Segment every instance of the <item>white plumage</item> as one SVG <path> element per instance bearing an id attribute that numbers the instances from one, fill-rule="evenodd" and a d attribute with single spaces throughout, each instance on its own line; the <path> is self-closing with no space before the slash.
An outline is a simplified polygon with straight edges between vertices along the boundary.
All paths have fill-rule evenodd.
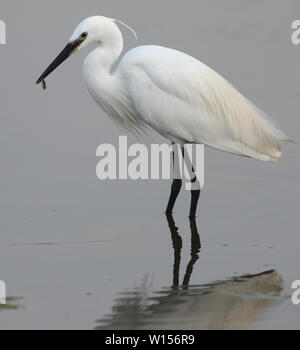
<path id="1" fill-rule="evenodd" d="M 115 70 L 111 69 L 120 56 L 123 49 L 123 38 L 115 20 L 104 17 L 96 16 L 86 19 L 77 27 L 69 42 L 76 42 L 84 32 L 87 36 L 76 49 L 81 48 L 92 42 L 96 42 L 97 46 L 86 58 L 83 65 L 83 75 L 88 89 L 92 96 L 108 115 L 128 129 L 134 132 L 140 132 L 150 127 L 175 143 L 200 143 L 224 151 L 265 161 L 277 161 L 282 152 L 281 141 L 289 140 L 262 112 L 236 90 L 232 85 L 206 65 L 194 58 L 181 52 L 160 46 L 141 46 L 133 49 L 126 53 Z"/>
<path id="2" fill-rule="evenodd" d="M 191 57 L 178 51 L 156 46 L 142 46 L 129 51 L 122 60 L 116 73 L 120 76 L 126 87 L 127 96 L 142 119 L 159 133 L 175 142 L 183 143 L 201 143 L 222 150 L 263 160 L 275 161 L 281 154 L 281 142 L 288 138 L 272 124 L 263 113 L 244 97 L 229 83 L 206 65 Z"/>

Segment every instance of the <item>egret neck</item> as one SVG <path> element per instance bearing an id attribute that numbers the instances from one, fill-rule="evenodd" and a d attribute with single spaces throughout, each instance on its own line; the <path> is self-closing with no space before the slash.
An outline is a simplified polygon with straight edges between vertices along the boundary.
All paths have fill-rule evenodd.
<path id="1" fill-rule="evenodd" d="M 121 54 L 123 49 L 123 41 L 122 34 L 116 25 L 115 30 L 111 31 L 109 37 L 106 38 L 105 41 L 97 42 L 97 47 L 91 52 L 89 54 L 84 61 L 83 66 L 83 76 L 88 89 L 92 96 L 101 100 L 103 100 L 103 93 L 107 98 L 107 94 L 111 95 L 117 87 L 117 85 L 113 83 L 117 76 L 113 70 L 114 63 L 117 61 Z"/>

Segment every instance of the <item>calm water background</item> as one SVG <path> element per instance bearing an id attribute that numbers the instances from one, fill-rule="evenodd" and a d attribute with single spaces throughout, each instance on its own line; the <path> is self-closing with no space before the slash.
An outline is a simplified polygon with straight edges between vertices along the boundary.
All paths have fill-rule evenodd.
<path id="1" fill-rule="evenodd" d="M 281 161 L 275 165 L 237 157 L 206 148 L 205 188 L 201 196 L 197 225 L 201 240 L 201 249 L 191 275 L 189 291 L 172 290 L 174 253 L 169 226 L 163 214 L 169 193 L 169 181 L 101 182 L 96 178 L 96 149 L 99 144 L 107 142 L 118 145 L 118 135 L 127 135 L 111 122 L 89 97 L 81 78 L 81 63 L 88 49 L 73 57 L 48 79 L 48 89 L 46 93 L 34 85 L 35 80 L 50 61 L 64 46 L 76 25 L 86 16 L 98 14 L 121 19 L 135 28 L 139 36 L 138 44 L 159 44 L 184 51 L 202 60 L 230 80 L 235 86 L 275 120 L 290 137 L 299 141 L 300 78 L 299 73 L 300 47 L 291 44 L 291 22 L 300 17 L 300 5 L 298 0 L 278 1 L 173 1 L 58 1 L 44 2 L 29 0 L 23 3 L 13 0 L 0 3 L 1 19 L 7 23 L 7 45 L 0 46 L 1 72 L 0 157 L 1 161 L 0 238 L 0 279 L 6 281 L 10 307 L 0 309 L 0 328 L 47 328 L 88 329 L 123 325 L 113 323 L 121 303 L 122 319 L 130 328 L 172 327 L 176 321 L 178 327 L 233 328 L 236 323 L 248 328 L 300 328 L 300 306 L 292 305 L 290 298 L 292 281 L 300 278 L 299 258 L 300 244 L 299 220 L 300 176 L 299 146 L 286 145 Z M 190 195 L 184 190 L 177 203 L 174 219 L 182 240 L 180 284 L 191 257 L 190 223 L 187 217 Z M 277 270 L 270 275 L 237 282 L 232 277 L 272 270 Z M 136 45 L 135 40 L 123 29 L 126 50 Z M 226 311 L 235 316 L 233 322 L 223 323 Z M 145 142 L 165 142 L 153 133 Z M 203 298 L 203 288 L 208 288 L 209 300 Z M 217 290 L 210 284 L 221 280 Z M 160 304 L 168 305 L 167 309 L 160 309 Z M 203 313 L 203 305 L 211 306 Z"/>

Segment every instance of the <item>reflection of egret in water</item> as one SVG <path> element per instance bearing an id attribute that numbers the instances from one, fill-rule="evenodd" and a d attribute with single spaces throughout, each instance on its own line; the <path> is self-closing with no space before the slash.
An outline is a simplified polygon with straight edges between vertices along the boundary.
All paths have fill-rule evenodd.
<path id="1" fill-rule="evenodd" d="M 173 288 L 178 290 L 179 284 L 179 274 L 181 257 L 182 243 L 182 239 L 178 232 L 178 227 L 176 227 L 174 220 L 172 215 L 166 215 L 166 216 L 171 234 L 172 241 L 174 250 L 174 256 L 173 279 Z M 191 257 L 190 261 L 187 266 L 185 275 L 183 280 L 183 284 L 182 286 L 184 290 L 188 287 L 194 264 L 199 258 L 199 254 L 201 246 L 200 237 L 198 233 L 195 217 L 190 217 L 191 243 Z"/>
<path id="2" fill-rule="evenodd" d="M 263 317 L 263 312 L 281 302 L 282 280 L 280 275 L 274 270 L 267 271 L 257 274 L 236 277 L 203 285 L 189 285 L 190 279 L 195 262 L 199 259 L 201 245 L 195 218 L 190 218 L 191 240 L 191 257 L 186 269 L 181 289 L 179 283 L 179 272 L 181 259 L 182 241 L 172 216 L 166 216 L 171 234 L 174 251 L 173 280 L 173 287 L 153 292 L 151 288 L 151 282 L 146 275 L 141 285 L 127 292 L 122 292 L 116 299 L 112 308 L 112 313 L 97 321 L 97 329 L 113 329 L 117 330 L 125 329 L 253 329 L 253 323 Z"/>

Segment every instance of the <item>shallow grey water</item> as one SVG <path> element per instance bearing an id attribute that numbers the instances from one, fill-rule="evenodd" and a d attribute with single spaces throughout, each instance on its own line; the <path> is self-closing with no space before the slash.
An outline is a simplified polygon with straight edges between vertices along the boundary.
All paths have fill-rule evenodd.
<path id="1" fill-rule="evenodd" d="M 112 326 L 124 303 L 126 307 L 121 319 L 134 328 L 177 327 L 234 328 L 238 325 L 253 329 L 300 328 L 300 306 L 293 305 L 290 299 L 292 281 L 300 279 L 299 260 L 300 239 L 299 230 L 299 145 L 286 145 L 281 161 L 275 166 L 206 149 L 205 187 L 201 197 L 197 227 L 201 240 L 201 250 L 197 244 L 191 255 L 191 231 L 188 217 L 189 193 L 183 191 L 177 203 L 174 218 L 182 243 L 178 288 L 174 288 L 174 243 L 167 220 L 163 214 L 169 193 L 169 183 L 165 181 L 130 181 L 100 182 L 96 177 L 96 148 L 101 143 L 107 142 L 117 145 L 118 136 L 127 134 L 117 129 L 92 102 L 81 81 L 80 63 L 87 50 L 75 56 L 49 79 L 47 93 L 34 86 L 35 79 L 62 47 L 79 21 L 88 15 L 101 14 L 122 19 L 135 28 L 139 35 L 139 44 L 154 43 L 182 50 L 207 63 L 231 81 L 248 97 L 271 116 L 291 138 L 298 140 L 299 120 L 299 47 L 291 44 L 291 23 L 300 11 L 299 1 L 225 1 L 191 1 L 188 6 L 180 1 L 149 2 L 133 1 L 98 1 L 51 3 L 29 0 L 24 4 L 12 0 L 1 5 L 1 15 L 8 25 L 7 46 L 0 46 L 1 60 L 1 104 L 0 153 L 1 164 L 0 237 L 0 279 L 6 282 L 9 299 L 7 307 L 0 308 L 0 329 L 38 328 L 92 329 Z M 188 264 L 194 266 L 189 278 L 189 289 L 181 288 Z M 125 32 L 126 49 L 135 45 L 131 36 Z M 165 141 L 154 134 L 145 143 Z M 270 270 L 275 272 L 246 278 L 236 279 L 241 276 L 258 274 Z M 136 318 L 134 311 L 142 308 L 142 318 Z M 177 316 L 184 315 L 185 325 Z"/>
<path id="2" fill-rule="evenodd" d="M 112 313 L 96 321 L 99 325 L 96 329 L 170 329 L 199 330 L 218 330 L 251 329 L 257 320 L 270 308 L 280 304 L 283 300 L 280 295 L 282 290 L 281 278 L 274 269 L 257 275 L 250 275 L 237 277 L 227 280 L 205 285 L 185 287 L 181 289 L 170 289 L 166 288 L 160 291 L 156 291 L 150 298 L 151 288 L 148 284 L 147 278 L 134 290 L 122 293 L 116 298 L 112 309 Z"/>

